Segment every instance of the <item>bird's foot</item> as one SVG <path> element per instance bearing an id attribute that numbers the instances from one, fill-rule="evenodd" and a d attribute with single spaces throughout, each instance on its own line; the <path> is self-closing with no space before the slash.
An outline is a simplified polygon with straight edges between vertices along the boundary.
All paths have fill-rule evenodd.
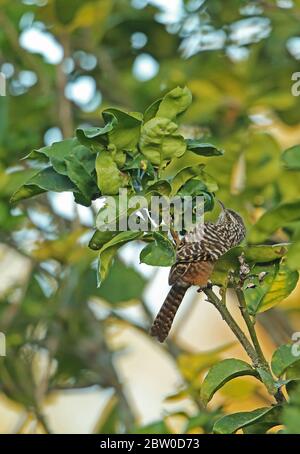
<path id="1" fill-rule="evenodd" d="M 211 282 L 208 282 L 206 285 L 202 286 L 199 287 L 197 291 L 199 293 L 201 293 L 203 290 L 208 289 L 212 289 L 213 285 Z"/>

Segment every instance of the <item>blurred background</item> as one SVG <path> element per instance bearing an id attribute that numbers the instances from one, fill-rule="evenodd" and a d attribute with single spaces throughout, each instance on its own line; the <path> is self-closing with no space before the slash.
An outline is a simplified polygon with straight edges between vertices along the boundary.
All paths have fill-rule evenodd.
<path id="1" fill-rule="evenodd" d="M 269 398 L 254 378 L 239 378 L 224 386 L 205 410 L 198 397 L 201 379 L 212 364 L 224 357 L 246 358 L 216 311 L 193 289 L 188 293 L 178 314 L 169 342 L 162 346 L 148 336 L 148 329 L 168 290 L 168 269 L 139 265 L 140 243 L 127 245 L 121 249 L 106 281 L 97 290 L 95 263 L 97 254 L 86 247 L 93 231 L 97 201 L 89 208 L 75 204 L 70 193 L 42 195 L 13 207 L 9 203 L 10 196 L 22 182 L 16 171 L 25 166 L 20 160 L 32 150 L 73 135 L 76 126 L 101 124 L 101 111 L 111 105 L 134 111 L 141 110 L 173 87 L 187 85 L 193 93 L 193 103 L 183 119 L 187 131 L 212 135 L 226 152 L 223 158 L 210 158 L 206 168 L 219 184 L 218 196 L 224 203 L 240 212 L 248 224 L 252 223 L 266 210 L 282 202 L 294 200 L 300 192 L 299 172 L 284 169 L 280 162 L 281 151 L 300 142 L 299 97 L 292 95 L 292 74 L 300 70 L 300 0 L 239 1 L 169 0 L 0 0 L 0 70 L 6 80 L 6 96 L 0 96 L 0 330 L 6 337 L 6 356 L 0 357 L 0 433 L 167 433 L 206 433 L 221 413 L 251 409 L 271 403 Z M 276 346 L 291 339 L 291 334 L 300 327 L 299 287 L 279 307 L 259 316 L 258 332 L 268 357 Z M 289 240 L 288 231 L 279 231 L 277 242 Z M 230 306 L 239 319 L 235 300 L 229 294 Z"/>

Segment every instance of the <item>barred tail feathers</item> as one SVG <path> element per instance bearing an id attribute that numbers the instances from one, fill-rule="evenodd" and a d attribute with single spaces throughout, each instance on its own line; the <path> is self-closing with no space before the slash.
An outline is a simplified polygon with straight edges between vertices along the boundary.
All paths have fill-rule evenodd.
<path id="1" fill-rule="evenodd" d="M 160 342 L 164 342 L 168 335 L 170 331 L 174 318 L 181 303 L 186 292 L 190 285 L 188 284 L 184 285 L 174 284 L 170 290 L 157 316 L 156 317 L 150 330 L 150 334 L 154 337 L 156 337 Z"/>

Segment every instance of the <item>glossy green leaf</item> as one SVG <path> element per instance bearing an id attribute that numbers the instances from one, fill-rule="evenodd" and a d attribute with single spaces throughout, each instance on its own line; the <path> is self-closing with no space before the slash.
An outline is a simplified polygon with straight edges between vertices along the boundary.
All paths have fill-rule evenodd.
<path id="1" fill-rule="evenodd" d="M 94 250 L 100 250 L 102 246 L 113 238 L 117 233 L 117 232 L 106 231 L 102 231 L 96 230 L 93 235 L 90 241 L 89 242 L 89 247 Z"/>
<path id="2" fill-rule="evenodd" d="M 180 172 L 185 169 L 190 168 L 195 168 L 200 165 L 205 166 L 205 158 L 196 154 L 189 150 L 185 150 L 187 151 L 182 156 L 178 157 L 174 157 L 169 164 L 165 167 L 161 173 L 161 178 L 173 178 Z"/>
<path id="3" fill-rule="evenodd" d="M 108 134 L 113 128 L 113 123 L 112 121 L 108 123 L 103 127 L 99 127 L 79 128 L 76 131 L 76 136 L 80 143 L 88 147 L 95 152 L 104 149 L 102 148 L 108 144 Z"/>
<path id="4" fill-rule="evenodd" d="M 155 117 L 143 125 L 141 132 L 140 143 L 140 149 L 144 156 L 153 164 L 160 165 L 176 156 L 181 156 L 186 151 L 186 145 L 184 139 L 178 132 L 178 126 L 170 120 L 166 118 Z"/>
<path id="5" fill-rule="evenodd" d="M 175 249 L 171 241 L 167 237 L 162 234 L 158 232 L 154 232 L 153 235 L 154 240 L 144 247 L 140 254 L 140 262 L 148 265 L 157 266 L 170 266 L 174 263 L 175 259 Z"/>
<path id="6" fill-rule="evenodd" d="M 166 118 L 171 120 L 175 120 L 177 116 L 185 112 L 190 105 L 192 101 L 192 95 L 190 91 L 187 87 L 182 88 L 180 87 L 176 87 L 165 95 L 161 101 L 158 110 L 156 114 L 157 117 Z"/>
<path id="7" fill-rule="evenodd" d="M 29 198 L 47 191 L 61 192 L 68 191 L 76 192 L 77 188 L 67 176 L 61 175 L 57 173 L 50 167 L 49 167 L 37 172 L 33 177 L 32 177 L 22 186 L 14 193 L 11 199 L 11 203 L 15 203 L 23 199 Z"/>
<path id="8" fill-rule="evenodd" d="M 267 245 L 252 245 L 245 247 L 235 247 L 221 257 L 216 264 L 212 276 L 212 283 L 224 285 L 226 284 L 229 269 L 230 270 L 236 271 L 240 265 L 238 259 L 242 252 L 245 254 L 245 258 L 247 263 L 252 266 L 257 263 L 266 263 L 278 260 L 286 254 L 288 249 L 288 243 L 281 243 L 283 244 Z"/>
<path id="9" fill-rule="evenodd" d="M 272 370 L 277 377 L 282 376 L 289 367 L 295 364 L 300 361 L 299 353 L 296 345 L 285 344 L 287 345 L 281 345 L 274 353 L 272 357 L 271 364 Z"/>
<path id="10" fill-rule="evenodd" d="M 145 110 L 143 118 L 144 122 L 145 123 L 155 117 L 159 108 L 159 106 L 162 100 L 162 98 L 160 98 L 155 101 Z"/>
<path id="11" fill-rule="evenodd" d="M 89 150 L 82 145 L 81 145 L 76 138 L 71 139 L 67 139 L 60 142 L 56 142 L 49 146 L 44 147 L 33 151 L 26 157 L 27 159 L 40 160 L 43 162 L 47 162 L 49 159 L 49 162 L 57 173 L 67 176 L 68 172 L 65 159 L 71 156 L 77 156 L 79 160 L 84 152 Z M 95 159 L 91 154 L 90 158 L 90 162 L 94 164 Z"/>
<path id="12" fill-rule="evenodd" d="M 201 387 L 201 399 L 205 405 L 211 400 L 216 391 L 229 381 L 237 377 L 248 375 L 256 375 L 256 371 L 247 363 L 243 361 L 235 359 L 226 359 L 212 366 L 204 380 Z"/>
<path id="13" fill-rule="evenodd" d="M 93 198 L 97 195 L 98 191 L 94 174 L 95 164 L 95 156 L 90 152 L 88 148 L 80 144 L 76 138 L 72 139 L 67 139 L 60 142 L 56 142 L 49 146 L 41 148 L 30 153 L 27 158 L 33 160 L 37 160 L 43 162 L 48 161 L 56 172 L 69 178 L 75 185 L 79 189 L 74 193 L 76 201 L 84 205 L 89 206 Z"/>
<path id="14" fill-rule="evenodd" d="M 282 155 L 282 159 L 286 167 L 291 170 L 300 170 L 300 145 L 296 145 L 284 151 Z"/>
<path id="15" fill-rule="evenodd" d="M 255 285 L 255 287 L 247 287 L 248 281 L 247 279 L 244 291 L 244 293 L 249 312 L 254 315 L 258 312 L 262 312 L 267 310 L 284 300 L 294 289 L 298 281 L 299 275 L 297 271 L 293 271 L 288 268 L 285 259 L 279 263 L 272 264 L 267 267 L 263 265 L 257 265 L 251 272 L 259 276 L 261 272 L 267 272 L 267 274 L 261 283 L 258 278 L 252 279 L 250 276 L 249 281 Z"/>
<path id="16" fill-rule="evenodd" d="M 213 431 L 216 434 L 233 434 L 238 430 L 242 428 L 246 427 L 255 423 L 262 422 L 267 418 L 273 418 L 273 426 L 279 424 L 279 413 L 280 409 L 277 407 L 264 407 L 252 411 L 246 412 L 241 412 L 228 415 L 225 416 L 220 419 L 214 424 Z"/>
<path id="17" fill-rule="evenodd" d="M 197 175 L 199 175 L 203 169 L 204 165 L 203 164 L 193 167 L 189 167 L 179 171 L 171 181 L 172 190 L 171 195 L 171 196 L 175 196 L 182 186 L 188 181 Z"/>
<path id="18" fill-rule="evenodd" d="M 91 202 L 99 192 L 96 182 L 95 178 L 92 174 L 94 170 L 95 164 L 95 158 L 92 162 L 87 156 L 86 147 L 84 152 L 76 155 L 72 153 L 65 160 L 66 165 L 67 169 L 67 174 L 70 179 L 78 188 L 80 192 L 81 196 L 81 204 L 88 206 L 92 203 Z"/>
<path id="19" fill-rule="evenodd" d="M 210 156 L 222 156 L 224 153 L 224 151 L 218 148 L 212 144 L 204 142 L 199 139 L 189 139 L 185 142 L 187 142 L 187 149 L 198 155 L 209 157 Z"/>
<path id="20" fill-rule="evenodd" d="M 123 245 L 130 241 L 141 238 L 144 232 L 125 231 L 127 232 L 120 232 L 110 240 L 103 245 L 99 252 L 98 273 L 98 286 L 100 286 L 101 282 L 106 278 L 111 264 L 115 256 L 118 249 Z"/>
<path id="21" fill-rule="evenodd" d="M 128 182 L 128 176 L 124 173 L 123 173 L 118 169 L 117 165 L 112 156 L 108 151 L 102 151 L 97 155 L 96 162 L 96 170 L 98 186 L 102 194 L 109 195 L 113 195 L 118 194 L 119 189 L 127 186 Z"/>
<path id="22" fill-rule="evenodd" d="M 117 149 L 131 151 L 135 151 L 139 139 L 140 133 L 141 124 L 142 120 L 140 115 L 136 113 L 130 112 L 126 112 L 119 109 L 111 108 L 103 111 L 103 116 L 107 122 L 109 120 L 113 123 L 113 127 L 108 133 L 109 143 L 115 145 Z"/>

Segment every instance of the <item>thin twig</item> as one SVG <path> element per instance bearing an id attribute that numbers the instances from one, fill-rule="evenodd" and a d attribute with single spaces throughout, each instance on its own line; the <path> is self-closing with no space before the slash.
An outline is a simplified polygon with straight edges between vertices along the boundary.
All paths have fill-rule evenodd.
<path id="1" fill-rule="evenodd" d="M 231 330 L 237 338 L 250 358 L 254 367 L 257 371 L 262 381 L 270 394 L 274 396 L 278 404 L 282 403 L 286 400 L 280 389 L 276 388 L 274 379 L 269 366 L 262 353 L 251 319 L 251 327 L 248 327 L 249 320 L 248 319 L 247 327 L 251 329 L 251 333 L 255 341 L 252 345 L 228 310 L 226 306 L 215 294 L 211 289 L 207 288 L 204 292 L 208 298 L 208 301 L 214 305 Z M 247 317 L 249 315 L 246 309 Z M 256 349 L 258 345 L 258 352 Z M 262 356 L 259 355 L 261 351 Z"/>
<path id="2" fill-rule="evenodd" d="M 237 323 L 228 310 L 226 306 L 215 294 L 211 289 L 208 288 L 203 290 L 207 297 L 209 302 L 214 305 L 221 315 L 224 320 L 227 324 L 233 333 L 237 338 L 243 347 L 250 358 L 252 362 L 254 367 L 259 366 L 257 355 L 253 347 Z"/>

